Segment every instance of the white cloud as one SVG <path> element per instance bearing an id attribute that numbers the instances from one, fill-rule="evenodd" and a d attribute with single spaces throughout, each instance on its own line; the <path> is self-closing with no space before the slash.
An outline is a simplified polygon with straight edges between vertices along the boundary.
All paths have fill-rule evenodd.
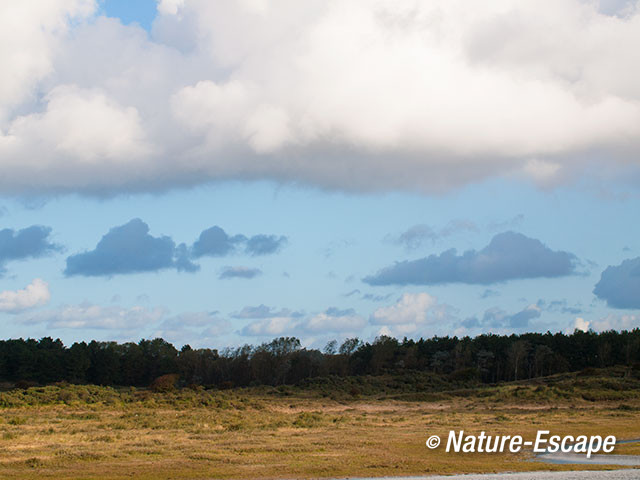
<path id="1" fill-rule="evenodd" d="M 0 76 L 0 127 L 7 118 L 13 108 L 25 102 L 32 102 L 39 89 L 39 83 L 55 69 L 53 57 L 62 40 L 70 29 L 70 22 L 84 19 L 93 12 L 96 6 L 94 0 L 49 0 L 45 2 L 37 0 L 22 0 L 15 2 L 9 1 L 0 3 L 0 69 L 4 72 Z"/>
<path id="2" fill-rule="evenodd" d="M 640 10 L 637 2 L 598 10 L 598 2 L 562 0 L 543 5 L 535 0 L 470 3 L 462 0 L 300 1 L 226 0 L 158 0 L 159 15 L 150 38 L 136 26 L 121 26 L 115 19 L 88 19 L 95 10 L 94 0 L 57 0 L 24 2 L 4 2 L 0 8 L 0 67 L 6 73 L 0 80 L 0 192 L 41 191 L 152 190 L 227 178 L 266 178 L 354 190 L 394 189 L 441 190 L 488 176 L 520 174 L 548 187 L 576 175 L 594 163 L 611 171 L 631 165 L 637 168 L 640 148 L 640 67 L 633 45 L 640 45 Z"/>
<path id="3" fill-rule="evenodd" d="M 171 342 L 182 344 L 190 343 L 192 345 L 210 346 L 219 341 L 219 337 L 228 333 L 231 331 L 231 324 L 226 320 L 219 317 L 217 312 L 188 312 L 167 318 L 163 321 L 153 335 L 162 338 Z"/>
<path id="4" fill-rule="evenodd" d="M 48 303 L 51 297 L 47 283 L 37 277 L 28 285 L 24 289 L 15 291 L 4 291 L 0 292 L 0 312 L 18 313 L 31 308 L 44 305 Z"/>
<path id="5" fill-rule="evenodd" d="M 219 323 L 219 319 L 215 316 L 217 312 L 189 312 L 171 317 L 167 319 L 163 322 L 163 326 L 170 327 L 200 327 L 211 326 L 212 323 Z"/>
<path id="6" fill-rule="evenodd" d="M 418 294 L 405 293 L 394 305 L 387 307 L 381 307 L 374 311 L 372 315 L 372 322 L 376 324 L 393 324 L 424 323 L 427 319 L 428 311 L 437 304 L 437 299 L 426 293 L 416 293 Z"/>
<path id="7" fill-rule="evenodd" d="M 109 329 L 132 330 L 147 326 L 161 319 L 165 315 L 165 310 L 159 308 L 149 309 L 139 306 L 128 308 L 113 306 L 104 307 L 99 305 L 83 304 L 81 305 L 69 305 L 48 311 L 44 311 L 22 318 L 23 323 L 33 324 L 46 323 L 49 328 L 90 329 Z"/>
<path id="8" fill-rule="evenodd" d="M 249 99 L 248 89 L 243 85 L 237 82 L 229 82 L 221 85 L 207 80 L 181 89 L 171 97 L 171 104 L 173 113 L 181 123 L 197 133 L 208 133 L 208 143 L 210 148 L 219 148 L 229 139 L 229 135 L 235 135 L 234 139 L 237 141 L 241 139 L 240 132 L 243 128 L 243 117 L 247 115 Z"/>
<path id="9" fill-rule="evenodd" d="M 183 344 L 189 343 L 195 346 L 210 346 L 219 342 L 220 337 L 231 332 L 232 327 L 229 321 L 219 316 L 217 312 L 187 312 L 168 317 L 168 310 L 164 308 L 147 308 L 140 306 L 125 307 L 113 305 L 105 306 L 84 303 L 79 305 L 64 305 L 58 308 L 40 311 L 29 314 L 23 314 L 18 317 L 19 322 L 30 325 L 41 324 L 50 329 L 77 329 L 88 330 L 93 329 L 110 331 L 109 335 L 128 339 L 137 336 L 142 332 L 150 332 L 151 337 L 161 337 L 168 341 Z"/>
<path id="10" fill-rule="evenodd" d="M 241 333 L 246 336 L 277 336 L 285 334 L 290 334 L 294 327 L 295 323 L 294 319 L 290 317 L 272 317 L 255 321 L 250 323 L 242 329 Z"/>
<path id="11" fill-rule="evenodd" d="M 614 330 L 618 331 L 625 330 L 632 330 L 636 328 L 640 328 L 640 316 L 632 314 L 619 315 L 617 314 L 609 314 L 595 320 L 586 320 L 581 317 L 576 317 L 572 325 L 567 329 L 567 333 L 572 333 L 576 329 L 586 332 L 592 330 L 599 332 Z"/>
<path id="12" fill-rule="evenodd" d="M 539 185 L 551 185 L 558 180 L 561 168 L 559 164 L 548 161 L 540 160 L 536 158 L 533 158 L 528 161 L 524 167 L 524 173 L 536 181 Z"/>
<path id="13" fill-rule="evenodd" d="M 55 88 L 46 96 L 47 104 L 45 112 L 18 117 L 11 124 L 8 130 L 8 137 L 19 143 L 14 148 L 26 149 L 33 148 L 33 144 L 40 146 L 38 161 L 41 165 L 48 152 L 54 156 L 53 161 L 60 157 L 66 158 L 70 162 L 99 164 L 105 161 L 121 162 L 130 161 L 149 154 L 151 149 L 145 142 L 138 112 L 134 107 L 122 107 L 99 90 L 84 90 L 72 85 L 63 85 Z"/>
<path id="14" fill-rule="evenodd" d="M 635 328 L 640 328 L 640 316 L 632 314 L 619 315 L 615 314 L 610 314 L 592 322 L 591 323 L 592 328 L 597 331 L 618 330 L 631 330 Z"/>
<path id="15" fill-rule="evenodd" d="M 575 329 L 585 332 L 589 331 L 590 326 L 590 322 L 581 317 L 576 317 L 573 327 L 568 333 L 572 333 Z"/>
<path id="16" fill-rule="evenodd" d="M 360 332 L 366 325 L 365 319 L 351 311 L 340 314 L 332 314 L 325 312 L 315 315 L 303 322 L 300 326 L 306 332 L 324 333 L 331 332 Z"/>
<path id="17" fill-rule="evenodd" d="M 246 307 L 235 318 L 258 318 L 241 329 L 240 334 L 248 336 L 300 335 L 308 339 L 309 336 L 333 333 L 358 333 L 367 326 L 367 321 L 352 309 L 341 310 L 334 307 L 329 308 L 323 312 L 311 315 L 305 316 L 300 313 L 285 309 L 278 311 L 262 305 L 258 307 Z"/>
<path id="18" fill-rule="evenodd" d="M 176 15 L 184 4 L 184 0 L 158 0 L 158 11 L 160 14 L 171 15 Z"/>
<path id="19" fill-rule="evenodd" d="M 458 321 L 451 316 L 449 306 L 437 303 L 437 298 L 425 293 L 404 293 L 400 299 L 393 305 L 376 309 L 371 315 L 370 323 L 374 325 L 382 325 L 378 333 L 382 335 L 403 336 L 417 333 L 423 335 L 431 335 L 442 332 L 450 332 Z"/>

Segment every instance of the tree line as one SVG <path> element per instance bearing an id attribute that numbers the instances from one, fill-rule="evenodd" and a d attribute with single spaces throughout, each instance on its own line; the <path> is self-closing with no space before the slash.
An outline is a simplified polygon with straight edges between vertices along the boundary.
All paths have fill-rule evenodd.
<path id="1" fill-rule="evenodd" d="M 293 337 L 282 337 L 260 345 L 219 350 L 204 348 L 195 349 L 186 344 L 179 351 L 170 343 L 160 338 L 125 343 L 92 341 L 75 343 L 69 347 L 49 337 L 39 339 L 14 339 L 0 341 L 0 381 L 17 384 L 21 382 L 45 384 L 61 381 L 119 386 L 147 386 L 162 375 L 175 374 L 181 386 L 200 385 L 222 388 L 240 386 L 296 384 L 318 377 L 392 374 L 419 371 L 489 383 L 527 379 L 565 372 L 618 365 L 640 367 L 640 328 L 630 331 L 584 332 L 577 330 L 572 334 L 532 333 L 507 335 L 485 334 L 474 337 L 435 337 L 427 339 L 398 339 L 382 336 L 369 343 L 356 338 L 347 339 L 342 344 L 332 341 L 322 350 L 301 347 L 300 341 Z"/>

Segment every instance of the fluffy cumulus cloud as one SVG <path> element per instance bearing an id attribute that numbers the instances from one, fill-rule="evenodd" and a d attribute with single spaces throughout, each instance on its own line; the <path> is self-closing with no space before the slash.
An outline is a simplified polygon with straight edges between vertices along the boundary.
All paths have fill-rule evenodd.
<path id="1" fill-rule="evenodd" d="M 23 289 L 15 291 L 8 290 L 0 292 L 0 312 L 17 313 L 39 306 L 47 304 L 51 297 L 47 283 L 40 279 L 36 278 L 28 285 Z"/>
<path id="2" fill-rule="evenodd" d="M 21 2 L 2 3 L 0 19 L 0 60 L 4 74 L 0 82 L 0 118 L 6 120 L 10 115 L 11 109 L 30 98 L 40 82 L 54 70 L 54 54 L 69 31 L 71 19 L 82 21 L 95 10 L 94 0 L 53 0 L 43 4 L 35 0 L 26 0 Z"/>
<path id="3" fill-rule="evenodd" d="M 175 267 L 176 246 L 172 239 L 166 236 L 156 237 L 150 236 L 148 225 L 139 219 L 134 219 L 124 225 L 112 228 L 108 233 L 104 235 L 93 250 L 68 256 L 65 275 L 101 276 L 154 271 Z"/>
<path id="4" fill-rule="evenodd" d="M 568 333 L 572 333 L 576 330 L 583 331 L 581 332 L 586 332 L 589 330 L 590 322 L 581 317 L 576 317 L 573 323 L 573 328 L 569 329 Z"/>
<path id="5" fill-rule="evenodd" d="M 601 277 L 594 290 L 594 294 L 598 297 L 606 301 L 608 306 L 616 308 L 629 309 L 636 309 L 640 308 L 640 257 L 626 260 L 619 265 L 615 266 L 609 266 L 602 272 Z"/>
<path id="6" fill-rule="evenodd" d="M 46 97 L 47 102 L 45 111 L 22 116 L 12 123 L 10 133 L 14 139 L 29 139 L 29 145 L 24 147 L 30 149 L 33 155 L 37 155 L 39 163 L 54 162 L 57 156 L 63 157 L 83 168 L 119 159 L 129 158 L 132 164 L 151 153 L 151 146 L 145 142 L 139 114 L 135 108 L 122 106 L 99 90 L 82 89 L 74 85 L 64 85 L 54 88 Z M 55 144 L 55 151 L 51 151 L 51 146 Z"/>
<path id="7" fill-rule="evenodd" d="M 149 233 L 149 226 L 140 219 L 133 219 L 126 224 L 112 228 L 108 233 L 104 235 L 93 250 L 75 254 L 68 257 L 65 272 L 67 276 L 79 275 L 86 276 L 110 276 L 114 275 L 156 271 L 172 268 L 185 272 L 196 272 L 201 268 L 192 260 L 205 256 L 225 256 L 234 253 L 237 244 L 246 244 L 245 253 L 251 255 L 264 255 L 276 253 L 287 238 L 259 234 L 248 239 L 243 235 L 229 236 L 222 228 L 215 226 L 203 231 L 191 247 L 183 243 L 176 245 L 172 238 L 167 236 L 155 237 Z M 253 278 L 261 273 L 260 269 L 245 267 L 226 267 L 219 278 Z M 249 242 L 255 238 L 277 239 L 278 248 L 262 247 L 257 253 L 249 247 Z"/>
<path id="8" fill-rule="evenodd" d="M 5 264 L 10 261 L 42 257 L 61 250 L 63 248 L 50 240 L 51 229 L 48 227 L 34 225 L 20 230 L 6 229 L 0 230 L 0 276 L 5 272 Z"/>
<path id="9" fill-rule="evenodd" d="M 385 307 L 380 307 L 373 312 L 370 318 L 370 323 L 379 327 L 379 334 L 395 336 L 414 335 L 430 335 L 453 332 L 455 319 L 452 315 L 451 307 L 438 303 L 436 298 L 426 293 L 404 293 L 395 304 Z"/>
<path id="10" fill-rule="evenodd" d="M 253 256 L 257 256 L 268 255 L 276 253 L 287 243 L 287 239 L 285 236 L 267 235 L 259 234 L 261 235 L 256 235 L 248 239 L 246 245 L 246 252 Z"/>
<path id="11" fill-rule="evenodd" d="M 151 34 L 97 15 L 97 2 L 90 0 L 26 0 L 0 4 L 0 97 L 0 193 L 78 191 L 95 193 L 162 189 L 228 178 L 294 181 L 347 190 L 406 189 L 437 191 L 490 176 L 516 174 L 548 186 L 606 161 L 608 171 L 637 167 L 640 140 L 640 67 L 630 46 L 640 44 L 640 9 L 637 2 L 626 2 L 624 8 L 598 8 L 603 2 L 561 0 L 543 5 L 534 0 L 471 3 L 461 0 L 318 1 L 161 0 Z"/>
<path id="12" fill-rule="evenodd" d="M 242 235 L 229 236 L 220 226 L 214 226 L 203 231 L 193 245 L 192 252 L 195 257 L 210 256 L 225 256 L 234 252 L 238 244 L 246 241 L 246 237 Z"/>
<path id="13" fill-rule="evenodd" d="M 429 285 L 453 283 L 490 284 L 514 279 L 537 278 L 544 277 L 549 278 L 575 274 L 577 259 L 573 254 L 563 251 L 553 251 L 538 240 L 513 232 L 507 232 L 495 235 L 489 244 L 480 251 L 470 250 L 459 256 L 454 248 L 437 255 L 432 255 L 418 260 L 397 262 L 362 280 L 371 285 Z"/>
<path id="14" fill-rule="evenodd" d="M 278 252 L 288 242 L 287 237 L 283 236 L 260 234 L 249 237 L 241 234 L 229 235 L 220 226 L 214 226 L 203 231 L 193 245 L 192 250 L 193 256 L 197 258 L 205 256 L 219 257 L 237 253 L 240 248 L 247 254 L 254 256 L 260 256 L 273 254 Z"/>

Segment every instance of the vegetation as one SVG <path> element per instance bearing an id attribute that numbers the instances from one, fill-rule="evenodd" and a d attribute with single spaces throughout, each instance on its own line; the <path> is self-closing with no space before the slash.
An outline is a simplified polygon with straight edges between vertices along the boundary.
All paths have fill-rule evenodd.
<path id="1" fill-rule="evenodd" d="M 454 455 L 426 448 L 423 441 L 434 433 L 445 437 L 450 429 L 464 429 L 466 433 L 519 434 L 531 440 L 539 428 L 567 434 L 612 434 L 621 439 L 640 438 L 640 330 L 624 332 L 558 334 L 484 335 L 474 338 L 437 338 L 415 341 L 380 337 L 370 344 L 351 338 L 339 346 L 331 341 L 323 351 L 302 348 L 296 338 L 280 338 L 257 347 L 246 346 L 222 351 L 184 347 L 180 350 L 161 339 L 121 344 L 106 342 L 75 343 L 69 347 L 54 339 L 0 341 L 0 478 L 306 478 L 571 469 L 576 466 L 529 462 L 532 452 Z M 625 453 L 640 453 L 639 443 L 618 447 Z"/>
<path id="2" fill-rule="evenodd" d="M 455 473 L 602 468 L 621 468 L 550 465 L 530 461 L 531 451 L 515 454 L 446 454 L 442 446 L 435 450 L 426 449 L 424 442 L 433 433 L 445 437 L 450 429 L 464 429 L 466 433 L 519 434 L 531 440 L 539 428 L 562 434 L 614 434 L 620 439 L 640 438 L 640 380 L 636 370 L 624 366 L 553 375 L 533 380 L 470 387 L 468 381 L 436 373 L 317 378 L 301 386 L 282 385 L 223 389 L 200 387 L 174 388 L 174 378 L 164 377 L 151 388 L 78 385 L 63 383 L 0 392 L 0 478 L 112 479 L 129 478 L 341 478 L 349 476 L 420 475 L 431 473 Z M 615 453 L 640 454 L 639 443 L 618 446 Z"/>
<path id="3" fill-rule="evenodd" d="M 384 336 L 366 344 L 356 338 L 347 340 L 338 348 L 336 342 L 330 342 L 323 351 L 301 348 L 298 338 L 282 337 L 256 347 L 245 346 L 220 352 L 212 349 L 193 349 L 186 344 L 180 351 L 163 339 L 143 340 L 137 343 L 83 342 L 65 347 L 61 341 L 46 337 L 40 340 L 24 339 L 0 341 L 0 380 L 26 387 L 63 381 L 71 383 L 139 387 L 153 385 L 155 389 L 170 390 L 175 387 L 194 385 L 223 388 L 264 385 L 305 385 L 315 382 L 333 382 L 354 377 L 389 375 L 407 379 L 407 383 L 426 382 L 431 386 L 442 380 L 464 384 L 493 383 L 536 378 L 555 374 L 620 365 L 640 369 L 640 328 L 632 331 L 598 333 L 577 331 L 570 335 L 561 334 L 481 335 L 475 338 L 439 337 L 414 341 L 410 339 L 399 340 Z"/>

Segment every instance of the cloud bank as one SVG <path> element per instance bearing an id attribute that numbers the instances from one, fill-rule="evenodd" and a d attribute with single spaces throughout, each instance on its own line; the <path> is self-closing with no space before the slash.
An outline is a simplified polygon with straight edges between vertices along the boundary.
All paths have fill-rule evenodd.
<path id="1" fill-rule="evenodd" d="M 161 0 L 151 36 L 136 26 L 97 16 L 97 2 L 90 0 L 51 0 L 47 2 L 3 2 L 0 11 L 0 113 L 0 193 L 82 192 L 95 194 L 160 190 L 226 179 L 267 179 L 359 191 L 406 189 L 435 192 L 488 177 L 519 174 L 546 186 L 571 178 L 595 165 L 599 173 L 638 167 L 640 144 L 640 67 L 633 46 L 640 44 L 640 10 L 636 1 L 623 8 L 599 9 L 599 2 L 562 0 L 543 5 L 536 1 L 473 3 L 461 0 L 403 1 L 297 1 Z"/>
<path id="2" fill-rule="evenodd" d="M 254 319 L 242 328 L 239 333 L 245 336 L 252 336 L 265 337 L 283 335 L 301 335 L 306 336 L 323 335 L 329 333 L 359 333 L 367 324 L 366 320 L 351 309 L 342 309 L 331 307 L 318 314 L 305 316 L 304 314 L 286 309 L 279 310 L 261 305 L 257 307 L 246 307 L 240 312 L 234 316 L 238 318 L 249 318 Z"/>
<path id="3" fill-rule="evenodd" d="M 174 268 L 178 271 L 187 272 L 196 272 L 201 268 L 191 260 L 206 256 L 222 257 L 236 253 L 236 246 L 245 244 L 245 253 L 252 256 L 274 254 L 287 242 L 286 237 L 260 234 L 247 239 L 244 235 L 229 236 L 222 228 L 215 226 L 203 231 L 191 247 L 183 243 L 178 245 L 168 236 L 155 237 L 149 234 L 149 227 L 144 221 L 136 218 L 121 226 L 113 227 L 96 245 L 95 249 L 69 256 L 66 261 L 65 275 L 70 276 L 78 275 L 87 276 L 107 276 L 157 271 Z M 219 278 L 231 278 L 235 277 L 252 278 L 261 273 L 260 269 L 244 267 L 227 267 Z M 257 238 L 255 244 L 250 243 Z"/>
<path id="4" fill-rule="evenodd" d="M 382 269 L 372 276 L 365 277 L 363 281 L 371 285 L 431 285 L 453 283 L 482 284 L 491 284 L 515 279 L 536 278 L 544 277 L 551 278 L 574 274 L 577 260 L 573 254 L 562 251 L 553 251 L 539 241 L 514 232 L 505 232 L 494 236 L 490 243 L 480 251 L 470 250 L 459 256 L 454 248 L 437 255 L 432 255 L 418 260 L 397 262 L 393 265 Z"/>
<path id="5" fill-rule="evenodd" d="M 576 329 L 584 331 L 592 330 L 594 331 L 601 332 L 613 330 L 620 331 L 626 330 L 629 331 L 640 328 L 640 316 L 631 314 L 627 315 L 621 315 L 609 314 L 594 320 L 587 320 L 581 317 L 576 317 L 573 323 L 568 330 L 567 333 L 571 333 Z"/>
<path id="6" fill-rule="evenodd" d="M 241 310 L 232 314 L 231 317 L 239 319 L 256 319 L 274 317 L 300 317 L 304 314 L 300 312 L 293 312 L 287 309 L 278 310 L 273 307 L 270 307 L 263 304 L 256 306 L 246 306 Z"/>
<path id="7" fill-rule="evenodd" d="M 190 343 L 200 345 L 206 345 L 210 346 L 219 342 L 219 337 L 228 333 L 231 331 L 231 326 L 228 321 L 219 317 L 217 312 L 189 312 L 170 317 L 164 320 L 160 325 L 154 336 L 166 339 L 172 342 L 178 342 L 184 344 Z"/>
<path id="8" fill-rule="evenodd" d="M 139 306 L 128 308 L 116 306 L 102 306 L 85 303 L 80 305 L 68 305 L 50 310 L 38 312 L 22 318 L 22 323 L 29 324 L 36 324 L 45 323 L 48 328 L 63 329 L 113 329 L 127 331 L 142 328 L 161 319 L 166 312 L 161 308 L 149 309 Z"/>
<path id="9" fill-rule="evenodd" d="M 210 256 L 217 257 L 225 256 L 237 252 L 240 247 L 243 247 L 244 252 L 252 256 L 261 256 L 273 254 L 279 252 L 286 244 L 288 240 L 285 236 L 268 235 L 262 234 L 255 235 L 249 238 L 241 234 L 231 236 L 218 226 L 214 226 L 203 231 L 192 247 L 192 253 L 194 257 Z"/>
<path id="10" fill-rule="evenodd" d="M 619 265 L 615 266 L 609 266 L 602 272 L 600 280 L 596 285 L 593 292 L 598 297 L 606 301 L 609 307 L 625 309 L 636 309 L 640 308 L 640 257 L 626 260 Z"/>

